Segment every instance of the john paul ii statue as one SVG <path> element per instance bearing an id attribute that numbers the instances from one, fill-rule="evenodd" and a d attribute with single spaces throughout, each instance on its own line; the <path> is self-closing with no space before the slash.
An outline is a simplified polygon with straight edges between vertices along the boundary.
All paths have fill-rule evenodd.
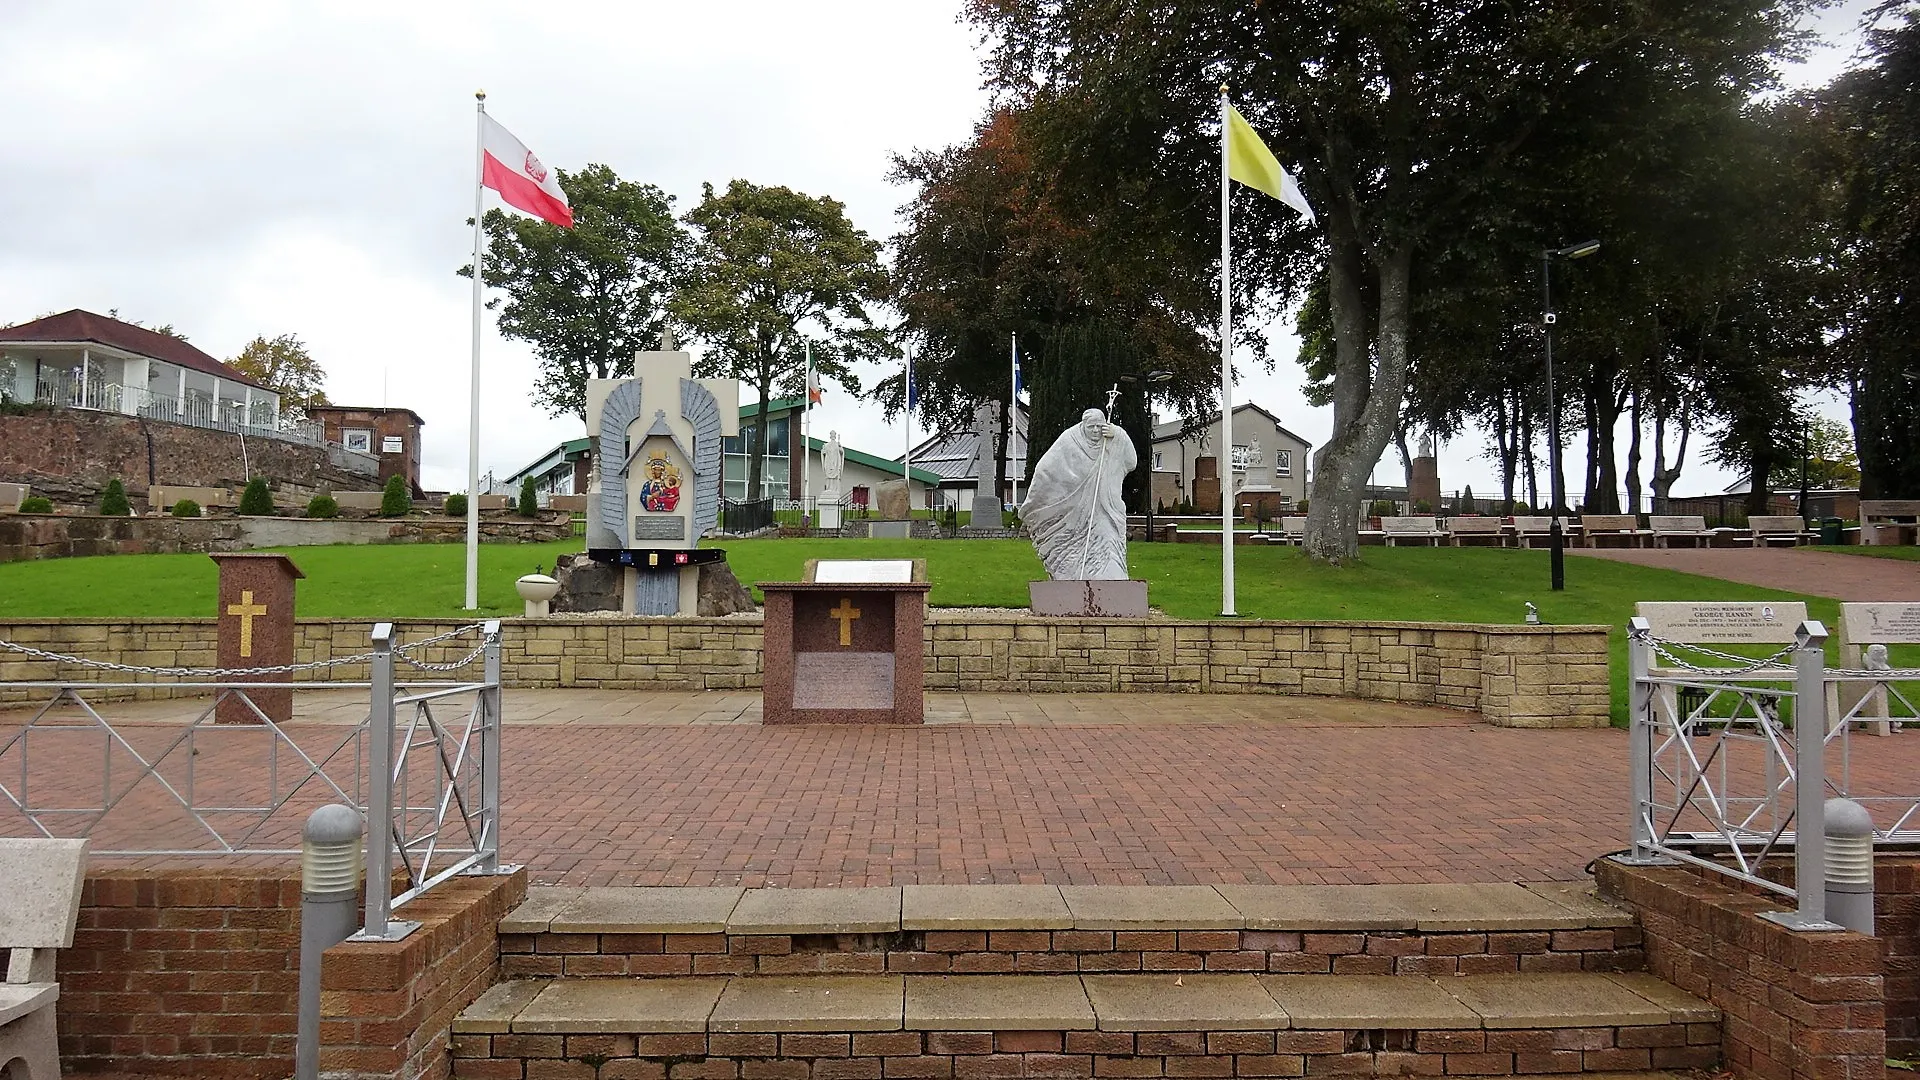
<path id="1" fill-rule="evenodd" d="M 1126 557 L 1126 522 L 1121 481 L 1138 463 L 1132 440 L 1098 408 L 1085 410 L 1079 424 L 1060 435 L 1037 464 L 1021 514 L 1049 577 L 1055 580 L 1119 580 L 1129 578 Z"/>

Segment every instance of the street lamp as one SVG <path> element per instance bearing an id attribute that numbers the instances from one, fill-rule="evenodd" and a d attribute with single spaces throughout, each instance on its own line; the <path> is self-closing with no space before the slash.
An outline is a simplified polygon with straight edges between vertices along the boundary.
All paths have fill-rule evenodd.
<path id="1" fill-rule="evenodd" d="M 1565 497 L 1561 458 L 1560 412 L 1555 379 L 1552 350 L 1552 331 L 1556 320 L 1551 297 L 1550 273 L 1553 258 L 1579 259 L 1595 253 L 1601 245 L 1596 239 L 1556 249 L 1543 249 L 1542 266 L 1546 370 L 1549 399 L 1550 474 L 1551 490 L 1550 523 L 1550 573 L 1552 591 L 1563 591 L 1565 587 L 1563 518 Z"/>
<path id="2" fill-rule="evenodd" d="M 1145 496 L 1145 542 L 1154 542 L 1153 525 L 1154 495 L 1153 486 L 1154 469 L 1152 460 L 1153 446 L 1151 391 L 1142 389 L 1148 397 L 1146 412 L 1148 429 L 1145 433 L 1147 449 L 1147 480 Z M 1142 374 L 1119 375 L 1119 382 L 1131 385 L 1143 384 L 1147 387 L 1163 384 L 1172 380 L 1174 374 L 1165 370 L 1155 370 Z"/>

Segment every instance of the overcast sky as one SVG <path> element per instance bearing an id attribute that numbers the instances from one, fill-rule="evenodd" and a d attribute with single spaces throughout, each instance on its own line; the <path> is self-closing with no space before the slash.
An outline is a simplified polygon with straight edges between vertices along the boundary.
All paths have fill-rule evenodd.
<path id="1" fill-rule="evenodd" d="M 732 3 L 238 3 L 0 0 L 0 89 L 8 149 L 0 176 L 0 324 L 76 307 L 179 330 L 205 351 L 227 360 L 255 335 L 297 334 L 329 373 L 327 391 L 336 404 L 409 406 L 426 418 L 423 484 L 433 490 L 465 487 L 470 314 L 468 285 L 454 271 L 470 259 L 475 91 L 487 90 L 489 111 L 551 165 L 607 164 L 625 178 L 658 184 L 688 209 L 705 181 L 721 186 L 735 177 L 841 198 L 856 226 L 884 239 L 909 193 L 884 181 L 890 154 L 963 140 L 984 106 L 974 33 L 956 20 L 960 0 L 736 0 Z M 527 347 L 495 335 L 489 314 L 483 348 L 481 468 L 505 476 L 583 429 L 528 404 L 536 363 Z M 1285 361 L 1272 373 L 1249 372 L 1239 398 L 1259 402 L 1316 445 L 1328 434 L 1329 413 L 1300 402 L 1300 370 Z M 832 391 L 815 415 L 815 435 L 837 427 L 848 446 L 897 457 L 904 437 L 869 404 Z M 1821 84 L 1848 62 L 1862 0 L 1850 0 L 1819 19 L 1827 45 L 1788 78 Z M 1442 451 L 1442 485 L 1494 492 L 1494 474 L 1473 437 Z M 1678 489 L 1688 492 L 1725 486 L 1693 453 Z M 1377 470 L 1381 483 L 1399 482 L 1397 461 Z"/>

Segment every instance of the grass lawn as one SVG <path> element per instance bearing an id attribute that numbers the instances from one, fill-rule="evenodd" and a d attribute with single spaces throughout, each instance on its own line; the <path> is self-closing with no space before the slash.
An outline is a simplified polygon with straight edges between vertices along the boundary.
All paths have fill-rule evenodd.
<path id="1" fill-rule="evenodd" d="M 1626 692 L 1623 624 L 1637 600 L 1806 600 L 1813 616 L 1834 624 L 1836 601 L 1624 563 L 1574 557 L 1567 561 L 1568 590 L 1556 595 L 1548 589 L 1548 554 L 1545 550 L 1368 548 L 1360 565 L 1338 570 L 1311 564 L 1296 548 L 1237 547 L 1238 612 L 1244 617 L 1319 620 L 1389 620 L 1512 623 L 1524 621 L 1526 601 L 1533 601 L 1548 623 L 1594 623 L 1610 625 L 1615 715 L 1623 719 Z M 216 565 L 203 555 L 138 555 L 0 564 L 0 618 L 212 616 Z M 809 558 L 926 558 L 933 587 L 929 601 L 936 606 L 1025 607 L 1028 581 L 1043 574 L 1030 543 L 1020 540 L 919 541 L 894 540 L 762 539 L 726 543 L 729 559 L 741 581 L 798 580 Z M 445 618 L 462 616 L 464 551 L 461 545 L 326 546 L 285 549 L 307 576 L 298 590 L 300 614 L 311 617 Z M 1149 581 L 1152 603 L 1173 617 L 1199 619 L 1217 616 L 1220 596 L 1219 548 L 1201 544 L 1133 544 L 1129 552 L 1134 574 Z M 511 581 L 578 547 L 578 540 L 538 545 L 482 545 L 481 604 L 487 614 L 515 614 L 521 609 Z"/>
<path id="2" fill-rule="evenodd" d="M 1819 551 L 1886 559 L 1909 561 L 1920 561 L 1920 546 L 1862 545 L 1843 545 L 1841 546 L 1822 546 L 1815 549 Z"/>

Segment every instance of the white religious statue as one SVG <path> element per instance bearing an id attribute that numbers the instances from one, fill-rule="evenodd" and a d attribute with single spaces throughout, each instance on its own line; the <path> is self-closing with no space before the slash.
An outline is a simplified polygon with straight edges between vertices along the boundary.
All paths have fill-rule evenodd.
<path id="1" fill-rule="evenodd" d="M 1087 409 L 1078 425 L 1059 436 L 1037 464 L 1021 514 L 1049 577 L 1055 580 L 1127 580 L 1126 519 L 1122 496 L 1122 480 L 1138 463 L 1131 439 L 1099 409 Z"/>
<path id="2" fill-rule="evenodd" d="M 1247 453 L 1247 464 L 1249 468 L 1258 468 L 1264 465 L 1264 455 L 1262 446 L 1259 440 L 1255 439 L 1250 441 Z"/>
<path id="3" fill-rule="evenodd" d="M 825 481 L 823 487 L 828 498 L 837 499 L 840 491 L 840 481 L 844 470 L 845 454 L 836 429 L 830 432 L 829 438 L 822 451 L 821 458 L 823 474 Z"/>

